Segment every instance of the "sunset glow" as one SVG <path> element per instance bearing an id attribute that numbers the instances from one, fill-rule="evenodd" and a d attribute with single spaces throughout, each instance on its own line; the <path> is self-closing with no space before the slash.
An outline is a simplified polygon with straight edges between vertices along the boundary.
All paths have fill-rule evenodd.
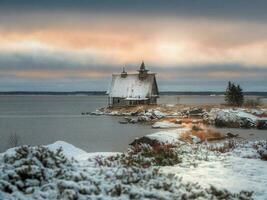
<path id="1" fill-rule="evenodd" d="M 267 29 L 264 25 L 265 19 L 259 20 L 242 20 L 237 13 L 231 17 L 222 15 L 218 17 L 208 15 L 208 11 L 200 16 L 184 14 L 176 15 L 151 10 L 148 14 L 141 12 L 138 16 L 131 13 L 108 11 L 104 13 L 88 12 L 81 8 L 69 9 L 62 9 L 58 7 L 52 12 L 44 7 L 38 11 L 30 6 L 24 14 L 20 15 L 15 14 L 16 9 L 10 5 L 8 13 L 2 6 L 0 29 L 0 75 L 29 79 L 35 79 L 42 78 L 44 82 L 51 78 L 96 78 L 109 77 L 112 72 L 118 72 L 124 65 L 129 71 L 134 70 L 143 59 L 152 71 L 158 72 L 160 78 L 163 82 L 167 80 L 170 90 L 175 89 L 177 84 L 174 79 L 171 84 L 171 79 L 181 78 L 189 80 L 197 76 L 201 79 L 210 80 L 220 78 L 221 82 L 238 76 L 241 81 L 251 79 L 251 85 L 260 80 L 266 80 L 267 74 Z M 95 86 L 91 89 L 105 90 L 105 88 Z M 216 90 L 221 89 L 208 87 L 204 90 Z M 17 90 L 13 86 L 10 90 Z"/>

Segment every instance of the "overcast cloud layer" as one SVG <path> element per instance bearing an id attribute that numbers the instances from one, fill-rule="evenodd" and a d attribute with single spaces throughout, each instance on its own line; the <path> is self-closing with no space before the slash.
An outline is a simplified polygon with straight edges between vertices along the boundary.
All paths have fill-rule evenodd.
<path id="1" fill-rule="evenodd" d="M 108 1 L 70 0 L 60 1 L 10 0 L 0 2 L 0 91 L 17 91 L 21 90 L 40 91 L 106 90 L 109 84 L 111 73 L 120 71 L 124 65 L 128 71 L 135 71 L 143 60 L 151 71 L 158 73 L 159 87 L 161 91 L 223 91 L 227 82 L 231 80 L 241 84 L 246 91 L 267 91 L 267 1 L 246 1 L 242 0 L 230 1 L 210 0 L 198 1 L 191 0 L 183 1 Z"/>

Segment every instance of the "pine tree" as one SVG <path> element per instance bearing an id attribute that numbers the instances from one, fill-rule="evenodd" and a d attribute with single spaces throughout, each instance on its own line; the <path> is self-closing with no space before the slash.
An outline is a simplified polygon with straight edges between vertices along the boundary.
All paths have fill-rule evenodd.
<path id="1" fill-rule="evenodd" d="M 242 89 L 239 84 L 238 86 L 237 84 L 237 86 L 233 83 L 229 81 L 228 83 L 228 87 L 226 89 L 225 96 L 225 100 L 227 103 L 227 104 L 235 106 L 242 106 L 242 105 L 244 101 L 244 97 Z"/>
<path id="2" fill-rule="evenodd" d="M 236 89 L 237 90 L 236 93 L 237 98 L 236 96 L 236 102 L 237 106 L 242 106 L 242 105 L 244 102 L 244 97 L 242 89 L 239 84 Z"/>
<path id="3" fill-rule="evenodd" d="M 226 87 L 225 98 L 225 100 L 228 104 L 231 100 L 230 99 L 231 94 L 230 96 L 231 83 L 232 84 L 229 80 L 228 85 L 227 89 Z"/>

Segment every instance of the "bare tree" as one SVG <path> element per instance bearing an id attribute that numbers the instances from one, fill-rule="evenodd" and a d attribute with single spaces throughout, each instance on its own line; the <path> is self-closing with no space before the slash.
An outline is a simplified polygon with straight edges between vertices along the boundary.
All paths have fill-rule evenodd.
<path id="1" fill-rule="evenodd" d="M 15 133 L 11 133 L 10 137 L 9 138 L 9 148 L 16 147 L 18 146 L 19 140 L 19 136 Z"/>

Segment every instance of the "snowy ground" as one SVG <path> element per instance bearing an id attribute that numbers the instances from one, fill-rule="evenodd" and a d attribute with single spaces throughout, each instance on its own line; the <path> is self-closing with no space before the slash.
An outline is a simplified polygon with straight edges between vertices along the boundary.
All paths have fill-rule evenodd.
<path id="1" fill-rule="evenodd" d="M 124 153 L 109 152 L 105 153 L 88 153 L 67 143 L 60 141 L 45 147 L 26 147 L 8 150 L 0 156 L 0 199 L 93 199 L 97 198 L 102 199 L 186 199 L 267 199 L 267 162 L 262 160 L 259 152 L 267 151 L 267 142 L 245 142 L 241 144 L 237 142 L 222 144 L 210 148 L 206 144 L 190 145 L 186 143 L 178 143 L 165 138 L 163 134 L 149 135 L 164 142 L 168 142 L 167 146 L 153 147 L 144 144 L 138 147 L 133 147 Z M 62 147 L 62 152 L 58 151 L 58 147 Z M 251 198 L 249 191 L 254 191 Z M 172 133 L 178 135 L 180 133 Z"/>
<path id="2" fill-rule="evenodd" d="M 238 156 L 231 152 L 228 156 L 223 154 L 218 157 L 211 158 L 207 161 L 201 161 L 196 167 L 188 166 L 171 166 L 163 167 L 161 170 L 165 173 L 169 174 L 170 173 L 174 174 L 178 177 L 181 177 L 184 181 L 192 183 L 193 182 L 198 183 L 204 187 L 208 187 L 212 185 L 216 187 L 225 189 L 232 192 L 238 192 L 243 190 L 252 191 L 254 192 L 254 199 L 267 199 L 267 193 L 266 189 L 267 183 L 267 162 L 259 159 L 255 157 L 251 158 L 242 157 Z M 250 153 L 253 153 L 253 148 L 250 148 Z M 240 150 L 243 151 L 242 147 Z"/>

